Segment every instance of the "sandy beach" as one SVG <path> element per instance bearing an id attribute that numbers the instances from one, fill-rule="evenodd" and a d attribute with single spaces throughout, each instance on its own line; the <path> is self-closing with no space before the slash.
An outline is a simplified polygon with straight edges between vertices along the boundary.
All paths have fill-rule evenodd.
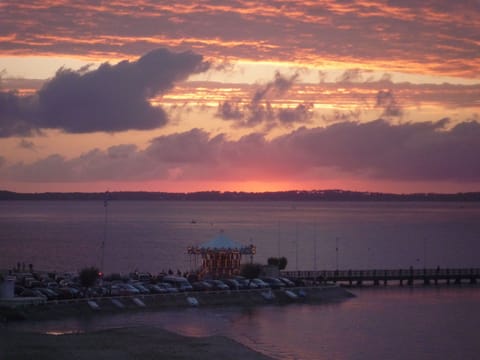
<path id="1" fill-rule="evenodd" d="M 0 359 L 5 360 L 82 360 L 103 359 L 107 360 L 160 359 L 195 359 L 199 360 L 224 359 L 263 360 L 271 359 L 225 337 L 218 336 L 202 338 L 191 338 L 175 334 L 159 328 L 151 327 L 137 327 L 107 330 L 89 333 L 77 334 L 54 335 L 12 331 L 8 327 L 0 328 Z"/>

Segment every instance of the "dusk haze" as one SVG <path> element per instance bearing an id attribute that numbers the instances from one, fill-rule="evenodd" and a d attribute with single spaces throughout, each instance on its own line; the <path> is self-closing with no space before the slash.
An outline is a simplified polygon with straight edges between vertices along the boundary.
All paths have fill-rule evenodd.
<path id="1" fill-rule="evenodd" d="M 402 193 L 434 192 L 445 193 L 480 191 L 480 3 L 476 1 L 332 1 L 185 1 L 177 2 L 139 1 L 78 2 L 60 1 L 0 1 L 0 190 L 23 192 L 45 192 L 162 191 L 166 192 L 225 191 L 266 191 L 332 189 Z"/>

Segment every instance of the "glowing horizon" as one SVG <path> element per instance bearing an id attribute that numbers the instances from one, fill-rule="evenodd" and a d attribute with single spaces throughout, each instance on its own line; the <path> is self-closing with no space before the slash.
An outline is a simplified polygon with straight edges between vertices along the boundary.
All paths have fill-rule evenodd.
<path id="1" fill-rule="evenodd" d="M 239 6 L 209 2 L 169 5 L 145 0 L 139 5 L 116 1 L 96 6 L 65 1 L 30 1 L 20 3 L 0 3 L 0 20 L 4 26 L 0 33 L 0 189 L 24 192 L 59 189 L 101 191 L 109 187 L 158 191 L 268 191 L 339 188 L 347 190 L 394 192 L 458 192 L 480 190 L 480 166 L 475 156 L 480 152 L 480 66 L 477 16 L 479 8 L 467 1 L 393 5 L 378 1 L 351 0 L 341 4 L 330 0 L 296 3 L 280 1 L 241 2 Z"/>

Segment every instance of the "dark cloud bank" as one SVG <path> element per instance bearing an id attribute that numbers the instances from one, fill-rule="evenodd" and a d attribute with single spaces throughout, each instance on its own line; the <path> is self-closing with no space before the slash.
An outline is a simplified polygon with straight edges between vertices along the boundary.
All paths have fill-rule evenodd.
<path id="1" fill-rule="evenodd" d="M 14 92 L 0 92 L 0 137 L 23 136 L 45 128 L 61 129 L 67 132 L 80 133 L 99 131 L 112 132 L 133 129 L 150 129 L 162 126 L 167 122 L 167 114 L 159 107 L 151 106 L 148 100 L 155 95 L 163 94 L 173 87 L 176 82 L 186 79 L 190 74 L 206 71 L 210 65 L 202 60 L 202 56 L 191 52 L 173 53 L 165 49 L 159 49 L 150 52 L 135 61 L 123 61 L 115 65 L 105 63 L 95 70 L 82 69 L 77 71 L 66 69 L 59 69 L 54 78 L 46 83 L 34 96 L 21 96 Z"/>
<path id="2" fill-rule="evenodd" d="M 411 123 L 395 125 L 381 119 L 366 123 L 346 122 L 310 129 L 302 128 L 268 141 L 263 135 L 254 133 L 235 141 L 229 140 L 223 135 L 212 136 L 198 128 L 187 132 L 154 138 L 147 149 L 139 150 L 133 145 L 118 145 L 103 151 L 96 149 L 69 161 L 57 154 L 28 165 L 19 164 L 0 167 L 0 176 L 11 180 L 30 181 L 158 180 L 165 179 L 188 180 L 241 181 L 317 179 L 321 182 L 323 169 L 335 169 L 343 173 L 359 175 L 373 179 L 386 179 L 406 181 L 447 181 L 470 182 L 480 181 L 480 163 L 477 158 L 480 153 L 480 123 L 474 121 L 462 123 L 447 130 L 448 119 L 444 119 L 437 122 Z"/>

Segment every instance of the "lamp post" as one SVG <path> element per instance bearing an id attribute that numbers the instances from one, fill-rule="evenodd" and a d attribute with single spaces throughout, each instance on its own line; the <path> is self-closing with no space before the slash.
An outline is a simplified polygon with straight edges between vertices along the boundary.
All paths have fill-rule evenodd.
<path id="1" fill-rule="evenodd" d="M 277 236 L 277 247 L 278 253 L 278 257 L 279 259 L 281 255 L 280 242 L 280 221 L 278 221 Z"/>
<path id="2" fill-rule="evenodd" d="M 315 222 L 314 227 L 314 241 L 313 245 L 314 261 L 314 271 L 318 270 L 317 269 L 317 225 Z"/>
<path id="3" fill-rule="evenodd" d="M 424 236 L 423 241 L 423 265 L 424 269 L 426 268 L 427 258 L 427 247 L 426 240 L 427 240 Z"/>
<path id="4" fill-rule="evenodd" d="M 296 225 L 295 232 L 296 230 L 295 239 L 295 259 L 296 269 L 298 272 L 298 223 L 296 223 Z"/>
<path id="5" fill-rule="evenodd" d="M 108 209 L 109 191 L 106 191 L 104 201 L 104 230 L 101 253 L 101 272 L 105 273 L 104 264 L 105 247 L 107 238 L 107 234 L 108 216 Z"/>
<path id="6" fill-rule="evenodd" d="M 370 270 L 371 264 L 371 248 L 369 247 L 367 247 L 367 263 L 366 270 Z"/>
<path id="7" fill-rule="evenodd" d="M 338 272 L 339 266 L 339 237 L 336 237 L 336 242 L 335 240 L 336 248 L 335 246 L 336 256 L 336 269 Z"/>

